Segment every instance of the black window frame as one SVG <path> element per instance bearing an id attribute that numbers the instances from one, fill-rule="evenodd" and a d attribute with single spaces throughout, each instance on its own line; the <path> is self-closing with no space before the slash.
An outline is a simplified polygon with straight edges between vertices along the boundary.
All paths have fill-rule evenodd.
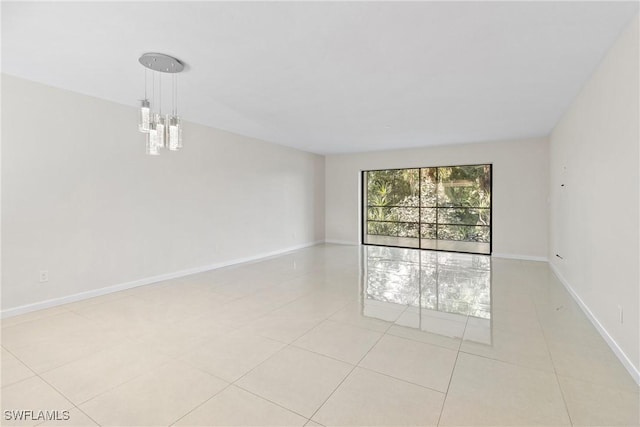
<path id="1" fill-rule="evenodd" d="M 470 254 L 477 255 L 492 255 L 493 251 L 493 163 L 480 163 L 476 164 L 448 165 L 395 168 L 373 169 L 361 170 L 361 201 L 360 205 L 361 213 L 361 237 L 360 235 L 361 244 L 369 246 L 393 247 L 407 249 L 413 249 Z M 379 244 L 366 242 L 365 235 L 368 235 L 367 230 L 368 215 L 367 176 L 367 172 L 408 170 L 417 169 L 420 174 L 422 169 L 457 168 L 455 167 L 478 167 L 481 166 L 489 166 L 489 178 L 490 204 L 489 208 L 469 207 L 441 207 L 452 209 L 460 208 L 475 209 L 489 209 L 490 220 L 489 227 L 489 253 L 453 250 L 425 248 L 420 247 L 422 239 L 419 228 L 418 235 L 418 247 Z M 425 209 L 422 205 L 421 201 L 422 195 L 420 190 L 419 192 L 418 220 L 415 224 L 431 224 L 431 223 L 421 223 L 421 210 Z M 449 225 L 447 224 L 438 224 L 437 219 L 437 212 L 440 207 L 436 205 L 436 230 L 438 225 Z M 467 224 L 450 224 L 456 226 L 472 226 Z M 403 221 L 382 221 L 385 222 L 398 223 Z M 445 241 L 450 240 L 438 239 L 436 231 L 436 240 Z M 421 176 L 419 174 L 419 181 L 421 186 Z M 393 206 L 384 206 L 388 208 Z"/>

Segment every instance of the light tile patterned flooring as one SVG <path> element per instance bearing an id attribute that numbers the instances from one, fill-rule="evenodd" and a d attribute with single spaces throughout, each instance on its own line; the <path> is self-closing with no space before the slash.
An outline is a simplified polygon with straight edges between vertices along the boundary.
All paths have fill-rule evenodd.
<path id="1" fill-rule="evenodd" d="M 205 426 L 304 426 L 422 425 L 426 426 L 639 425 L 639 388 L 544 263 L 386 248 L 322 245 L 264 260 L 185 277 L 2 320 L 2 425 Z M 69 410 L 70 420 L 55 422 L 17 422 L 5 420 L 7 410 Z"/>

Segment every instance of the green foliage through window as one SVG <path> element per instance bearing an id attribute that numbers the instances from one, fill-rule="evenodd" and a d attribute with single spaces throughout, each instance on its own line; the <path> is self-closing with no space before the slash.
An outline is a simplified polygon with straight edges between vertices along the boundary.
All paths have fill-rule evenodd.
<path id="1" fill-rule="evenodd" d="M 366 187 L 366 234 L 376 236 L 403 237 L 466 242 L 490 243 L 491 227 L 491 165 L 472 165 L 470 166 L 459 166 L 369 171 L 365 173 Z"/>

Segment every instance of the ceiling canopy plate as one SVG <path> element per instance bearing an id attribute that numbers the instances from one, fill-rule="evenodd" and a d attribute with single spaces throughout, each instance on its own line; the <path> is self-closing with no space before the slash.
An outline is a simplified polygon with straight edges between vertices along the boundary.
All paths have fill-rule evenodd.
<path id="1" fill-rule="evenodd" d="M 184 70 L 184 64 L 176 58 L 160 53 L 145 53 L 139 58 L 139 62 L 145 67 L 155 71 L 166 73 L 178 73 Z"/>

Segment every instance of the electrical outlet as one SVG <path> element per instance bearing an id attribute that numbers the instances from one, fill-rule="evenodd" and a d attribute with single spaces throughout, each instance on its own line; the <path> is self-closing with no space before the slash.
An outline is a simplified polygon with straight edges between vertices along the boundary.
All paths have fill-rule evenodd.
<path id="1" fill-rule="evenodd" d="M 48 282 L 49 278 L 48 270 L 41 270 L 39 274 L 39 282 L 41 283 Z"/>
<path id="2" fill-rule="evenodd" d="M 619 314 L 619 321 L 622 325 L 624 320 L 623 315 L 623 309 L 621 305 L 618 306 Z"/>

